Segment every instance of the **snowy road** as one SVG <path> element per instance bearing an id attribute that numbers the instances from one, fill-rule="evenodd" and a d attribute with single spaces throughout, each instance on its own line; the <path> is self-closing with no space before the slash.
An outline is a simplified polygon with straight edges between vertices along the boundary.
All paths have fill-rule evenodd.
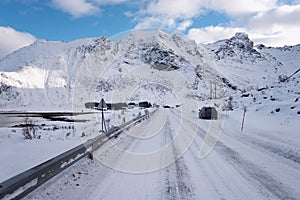
<path id="1" fill-rule="evenodd" d="M 202 159 L 199 158 L 199 152 L 203 144 L 209 125 L 209 121 L 200 121 L 194 112 L 181 118 L 181 113 L 177 110 L 159 109 L 152 118 L 125 132 L 118 138 L 102 146 L 95 154 L 95 160 L 83 159 L 29 195 L 24 199 L 137 199 L 248 199 L 300 199 L 300 166 L 298 160 L 292 157 L 277 153 L 271 148 L 266 148 L 262 143 L 236 133 L 229 127 L 225 126 L 223 132 L 211 153 Z M 188 144 L 190 139 L 194 141 L 180 157 L 184 147 L 176 139 L 180 127 L 185 134 L 181 139 L 187 141 L 182 144 Z M 146 155 L 151 152 L 152 157 L 144 159 L 144 163 L 132 162 L 136 157 L 123 152 L 129 152 L 140 155 Z M 142 171 L 142 166 L 147 168 L 144 173 L 133 173 Z M 160 168 L 156 170 L 156 164 L 160 164 Z M 170 145 L 168 150 L 163 148 Z M 154 155 L 160 155 L 157 159 Z M 174 161 L 169 164 L 165 164 Z"/>

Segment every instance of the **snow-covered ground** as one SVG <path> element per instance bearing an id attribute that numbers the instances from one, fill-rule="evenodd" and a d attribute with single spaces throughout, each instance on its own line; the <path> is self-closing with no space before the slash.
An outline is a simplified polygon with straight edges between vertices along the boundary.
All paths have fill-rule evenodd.
<path id="1" fill-rule="evenodd" d="M 51 121 L 44 119 L 32 117 L 33 123 L 36 127 L 36 137 L 31 140 L 25 138 L 23 134 L 23 128 L 10 126 L 0 127 L 0 160 L 2 160 L 0 168 L 0 182 L 5 180 L 24 171 L 44 162 L 78 145 L 83 143 L 89 139 L 93 138 L 102 133 L 101 130 L 101 111 L 88 114 L 82 114 L 74 116 L 69 116 L 68 119 L 76 120 L 73 122 Z M 120 111 L 109 111 L 105 112 L 105 116 L 107 128 L 120 125 L 140 115 L 144 115 L 146 110 L 136 108 Z M 17 125 L 24 124 L 24 121 L 20 121 Z"/>
<path id="2" fill-rule="evenodd" d="M 299 137 L 300 98 L 299 81 L 300 45 L 276 48 L 254 45 L 246 33 L 238 33 L 231 38 L 210 44 L 200 45 L 182 36 L 170 35 L 159 30 L 151 32 L 141 31 L 134 31 L 119 41 L 114 41 L 103 38 L 85 39 L 69 42 L 38 41 L 28 47 L 19 50 L 0 60 L 0 110 L 5 111 L 58 111 L 87 112 L 83 104 L 103 98 L 110 102 L 150 101 L 161 106 L 166 105 L 173 107 L 181 106 L 175 109 L 161 109 L 149 120 L 129 130 L 125 130 L 121 136 L 108 142 L 96 152 L 94 162 L 85 158 L 26 197 L 37 199 L 216 199 L 299 199 L 300 161 Z M 12 176 L 73 147 L 82 142 L 99 134 L 101 126 L 99 113 L 88 115 L 79 115 L 74 118 L 90 121 L 74 123 L 42 121 L 38 122 L 40 139 L 24 140 L 20 128 L 0 128 L 0 159 L 7 161 L 0 165 L 0 181 Z M 111 126 L 121 124 L 144 112 L 138 109 L 131 112 L 120 111 L 105 114 L 112 120 L 106 122 Z M 219 120 L 212 122 L 198 119 L 198 109 L 205 105 L 215 106 L 219 113 Z M 241 128 L 244 106 L 247 110 L 243 132 Z M 231 103 L 233 111 L 222 111 Z M 291 78 L 283 80 L 296 72 Z"/>
<path id="3" fill-rule="evenodd" d="M 95 159 L 92 161 L 88 159 L 83 159 L 24 198 L 27 199 L 143 199 L 298 199 L 300 195 L 299 189 L 300 181 L 299 148 L 299 143 L 297 131 L 289 128 L 286 132 L 288 125 L 279 123 L 272 127 L 266 129 L 267 125 L 271 126 L 275 123 L 270 119 L 264 118 L 265 123 L 256 124 L 257 111 L 247 113 L 244 131 L 240 132 L 242 110 L 219 114 L 226 120 L 220 138 L 210 153 L 200 160 L 199 153 L 209 130 L 212 125 L 211 121 L 199 120 L 195 112 L 186 112 L 174 109 L 159 109 L 152 117 L 150 121 L 145 121 L 136 127 L 124 132 L 118 138 L 107 143 L 95 153 Z M 177 155 L 185 142 L 173 140 L 179 135 L 181 129 L 185 133 L 182 140 L 188 140 L 191 136 L 194 140 L 181 157 Z M 133 162 L 136 155 L 143 155 L 144 163 Z M 160 159 L 155 159 L 146 155 L 154 154 L 159 151 Z M 172 146 L 171 151 L 163 152 L 168 145 Z M 273 117 L 276 122 L 280 121 L 279 117 Z M 170 164 L 165 165 L 168 160 L 174 160 Z M 116 146 L 124 151 L 118 152 Z M 155 131 L 154 127 L 161 127 Z M 143 173 L 142 169 L 149 169 Z M 157 170 L 154 166 L 160 166 Z M 295 125 L 295 129 L 300 127 Z"/>

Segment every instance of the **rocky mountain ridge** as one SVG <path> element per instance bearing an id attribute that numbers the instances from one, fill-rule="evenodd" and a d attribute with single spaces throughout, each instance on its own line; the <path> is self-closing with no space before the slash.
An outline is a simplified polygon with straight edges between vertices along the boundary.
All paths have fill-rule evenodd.
<path id="1" fill-rule="evenodd" d="M 112 96 L 117 96 L 124 101 L 131 101 L 148 100 L 154 103 L 162 104 L 167 103 L 181 103 L 177 96 L 182 95 L 184 99 L 207 100 L 211 97 L 210 91 L 212 82 L 218 89 L 216 98 L 224 98 L 261 87 L 278 85 L 278 77 L 283 74 L 288 75 L 297 70 L 300 57 L 300 45 L 278 48 L 266 47 L 262 45 L 255 46 L 246 33 L 237 33 L 232 38 L 205 45 L 199 45 L 183 36 L 174 34 L 170 34 L 160 31 L 134 31 L 119 41 L 111 40 L 103 37 L 65 42 L 37 41 L 28 47 L 23 48 L 0 60 L 0 94 L 1 98 L 0 105 L 0 110 L 56 110 L 60 109 L 69 110 L 75 105 L 79 107 L 85 102 L 103 98 L 114 100 Z M 299 81 L 298 74 L 294 78 Z"/>

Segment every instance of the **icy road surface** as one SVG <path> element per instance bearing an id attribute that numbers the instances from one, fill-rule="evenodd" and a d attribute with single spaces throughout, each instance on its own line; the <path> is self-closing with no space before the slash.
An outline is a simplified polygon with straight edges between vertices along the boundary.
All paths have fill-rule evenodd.
<path id="1" fill-rule="evenodd" d="M 150 119 L 127 131 L 124 131 L 122 135 L 101 147 L 94 155 L 95 159 L 92 161 L 86 158 L 80 161 L 39 188 L 24 199 L 83 199 L 87 200 L 104 199 L 114 200 L 169 199 L 277 199 L 300 199 L 300 169 L 299 160 L 292 156 L 290 157 L 283 153 L 276 153 L 273 148 L 267 148 L 263 145 L 263 141 L 255 142 L 247 137 L 233 131 L 230 127 L 225 126 L 219 139 L 211 153 L 202 159 L 199 158 L 199 153 L 205 137 L 209 122 L 197 119 L 195 112 L 181 117 L 180 111 L 173 109 L 159 109 Z M 169 157 L 163 152 L 159 160 L 161 167 L 156 170 L 150 170 L 151 166 L 155 169 L 157 160 L 153 157 L 145 159 L 143 163 L 129 163 L 133 160 L 128 154 L 117 151 L 114 147 L 139 154 L 156 153 L 162 151 L 163 147 L 170 145 Z M 177 156 L 182 147 L 177 145 L 174 141 L 179 127 L 183 129 L 185 133 L 184 139 L 188 139 L 196 129 L 196 133 L 193 142 L 181 156 Z M 125 172 L 119 170 L 130 171 L 130 167 L 140 173 Z M 149 172 L 141 173 L 142 167 L 146 167 Z M 165 167 L 166 161 L 176 160 Z"/>

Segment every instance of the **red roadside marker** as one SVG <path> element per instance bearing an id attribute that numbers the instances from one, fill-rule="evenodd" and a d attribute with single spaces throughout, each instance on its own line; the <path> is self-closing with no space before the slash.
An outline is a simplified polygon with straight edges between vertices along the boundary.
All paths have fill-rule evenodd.
<path id="1" fill-rule="evenodd" d="M 243 118 L 242 122 L 241 131 L 243 131 L 244 125 L 245 115 L 247 110 L 245 105 L 244 107 Z"/>

